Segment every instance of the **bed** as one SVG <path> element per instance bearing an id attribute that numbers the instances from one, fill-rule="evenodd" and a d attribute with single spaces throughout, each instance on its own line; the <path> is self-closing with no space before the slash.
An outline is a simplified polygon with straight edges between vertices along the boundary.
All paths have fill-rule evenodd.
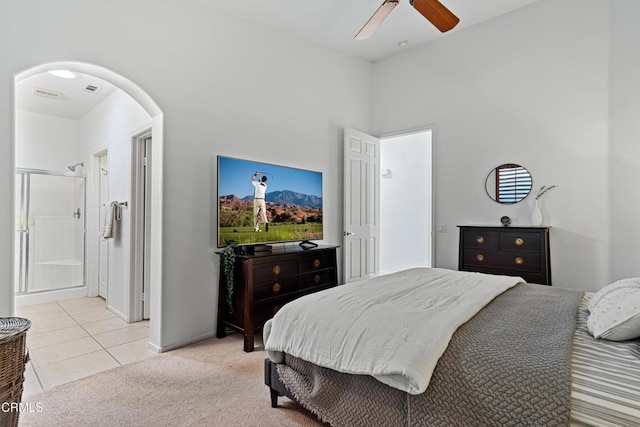
<path id="1" fill-rule="evenodd" d="M 265 360 L 265 383 L 270 387 L 272 406 L 276 407 L 279 394 L 288 396 L 332 426 L 432 426 L 507 425 L 554 426 L 558 425 L 635 426 L 640 425 L 640 343 L 639 339 L 612 341 L 594 338 L 588 329 L 590 299 L 603 297 L 573 290 L 524 283 L 520 278 L 436 269 L 412 269 L 343 286 L 299 299 L 285 306 L 265 325 L 264 340 L 269 359 Z M 624 324 L 627 330 L 639 327 L 633 320 Z M 639 282 L 630 291 L 640 291 Z M 635 299 L 624 294 L 625 301 Z"/>

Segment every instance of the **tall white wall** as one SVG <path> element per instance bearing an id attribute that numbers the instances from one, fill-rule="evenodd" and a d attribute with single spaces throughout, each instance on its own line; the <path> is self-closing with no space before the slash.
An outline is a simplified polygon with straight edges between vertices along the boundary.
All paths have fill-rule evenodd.
<path id="1" fill-rule="evenodd" d="M 51 61 L 71 60 L 89 62 L 113 70 L 139 85 L 156 101 L 164 116 L 164 147 L 162 305 L 160 309 L 162 332 L 155 344 L 161 347 L 170 347 L 211 335 L 215 332 L 218 282 L 218 257 L 211 252 L 216 247 L 215 158 L 220 154 L 322 171 L 324 176 L 325 244 L 342 244 L 342 126 L 349 126 L 366 131 L 370 130 L 371 79 L 372 64 L 297 40 L 284 34 L 218 15 L 184 1 L 66 0 L 47 2 L 25 0 L 0 4 L 0 194 L 9 200 L 13 191 L 13 76 L 20 71 Z M 9 210 L 0 210 L 0 302 L 0 316 L 12 313 L 11 273 L 13 246 L 12 215 Z M 89 21 L 77 16 L 92 16 Z"/>
<path id="2" fill-rule="evenodd" d="M 72 165 L 78 162 L 78 124 L 76 120 L 19 110 L 15 111 L 15 137 L 16 143 L 15 164 L 18 168 L 41 169 L 62 172 L 69 172 L 67 166 Z"/>
<path id="3" fill-rule="evenodd" d="M 138 103 L 121 90 L 117 90 L 79 120 L 78 130 L 79 140 L 79 156 L 85 165 L 83 169 L 87 175 L 87 232 L 86 236 L 87 260 L 87 283 L 91 289 L 98 289 L 98 260 L 99 232 L 103 219 L 100 215 L 98 185 L 98 166 L 95 154 L 104 149 L 108 149 L 108 175 L 109 201 L 125 202 L 130 200 L 131 186 L 131 168 L 132 136 L 144 128 L 151 126 L 151 118 Z M 122 208 L 122 217 L 116 238 L 109 239 L 109 277 L 108 304 L 111 309 L 122 315 L 126 316 L 129 310 L 130 262 L 131 251 L 130 242 L 130 217 L 128 208 Z"/>
<path id="4" fill-rule="evenodd" d="M 508 214 L 516 225 L 527 225 L 532 205 L 532 196 L 513 206 L 503 206 L 489 199 L 484 189 L 485 176 L 498 164 L 513 162 L 525 166 L 532 174 L 534 186 L 557 184 L 558 188 L 544 196 L 544 213 L 552 226 L 551 239 L 553 285 L 594 290 L 609 282 L 610 213 L 608 148 L 609 56 L 609 2 L 597 0 L 543 0 L 463 31 L 452 33 L 436 42 L 403 53 L 374 65 L 373 134 L 382 134 L 432 125 L 434 130 L 433 145 L 435 177 L 435 223 L 447 226 L 448 232 L 436 235 L 435 266 L 457 269 L 458 245 L 458 225 L 489 224 L 500 225 L 499 218 Z M 627 183 L 624 188 L 631 190 L 633 183 Z"/>
<path id="5" fill-rule="evenodd" d="M 430 242 L 432 225 L 431 189 L 432 181 L 431 158 L 431 131 L 382 139 L 380 145 L 381 171 L 390 170 L 389 176 L 380 178 L 380 197 L 381 201 L 380 212 L 380 265 L 381 273 L 388 273 L 414 267 L 431 267 L 431 246 Z"/>
<path id="6" fill-rule="evenodd" d="M 640 195 L 638 191 L 640 180 L 640 97 L 640 28 L 637 24 L 637 20 L 640 15 L 640 2 L 633 0 L 616 0 L 611 2 L 611 55 L 610 72 L 611 76 L 610 115 L 610 127 L 611 143 L 610 166 L 611 175 L 610 188 L 612 213 L 611 218 L 611 273 L 612 279 L 640 276 L 640 222 L 637 217 L 640 210 Z M 593 202 L 600 203 L 594 193 Z"/>

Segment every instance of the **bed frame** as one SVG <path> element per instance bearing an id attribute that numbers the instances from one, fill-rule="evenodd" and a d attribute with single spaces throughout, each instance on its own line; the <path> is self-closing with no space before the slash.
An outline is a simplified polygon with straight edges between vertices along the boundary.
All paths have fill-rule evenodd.
<path id="1" fill-rule="evenodd" d="M 285 386 L 280 379 L 277 372 L 276 364 L 267 358 L 264 362 L 265 384 L 270 388 L 271 404 L 272 408 L 277 408 L 278 398 L 280 396 L 285 396 L 296 402 L 296 400 L 290 391 Z"/>

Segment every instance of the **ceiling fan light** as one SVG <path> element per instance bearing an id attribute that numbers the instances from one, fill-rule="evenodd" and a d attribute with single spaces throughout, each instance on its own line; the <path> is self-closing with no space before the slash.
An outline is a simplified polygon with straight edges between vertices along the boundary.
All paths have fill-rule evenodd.
<path id="1" fill-rule="evenodd" d="M 378 8 L 372 16 L 365 24 L 356 35 L 355 38 L 357 40 L 362 40 L 370 38 L 375 31 L 398 4 L 398 0 L 385 0 L 382 5 Z"/>

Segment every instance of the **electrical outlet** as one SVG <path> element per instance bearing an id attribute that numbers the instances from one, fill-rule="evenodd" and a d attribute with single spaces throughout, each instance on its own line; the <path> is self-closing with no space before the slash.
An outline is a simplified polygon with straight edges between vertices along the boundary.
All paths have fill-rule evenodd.
<path id="1" fill-rule="evenodd" d="M 447 233 L 447 228 L 446 224 L 439 224 L 437 227 L 437 232 L 440 233 Z"/>

